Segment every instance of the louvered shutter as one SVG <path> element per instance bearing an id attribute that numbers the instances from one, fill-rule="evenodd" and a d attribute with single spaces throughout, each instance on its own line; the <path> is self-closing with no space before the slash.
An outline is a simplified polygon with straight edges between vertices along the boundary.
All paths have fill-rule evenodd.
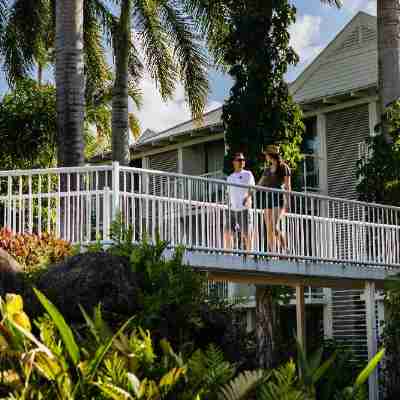
<path id="1" fill-rule="evenodd" d="M 342 197 L 352 199 L 357 198 L 356 186 L 357 184 L 357 178 L 356 174 L 357 168 L 357 159 L 359 143 L 365 141 L 368 136 L 370 131 L 369 124 L 369 109 L 368 104 L 366 104 L 326 114 L 326 132 L 327 154 L 328 186 L 328 194 L 333 197 Z"/>
<path id="2" fill-rule="evenodd" d="M 365 141 L 370 132 L 369 121 L 369 104 L 365 104 L 326 114 L 327 167 L 328 171 L 328 194 L 333 197 L 341 197 L 351 199 L 357 199 L 357 183 L 357 166 L 360 143 Z M 352 350 L 355 360 L 364 360 L 367 356 L 366 315 L 365 301 L 361 300 L 362 290 L 332 290 L 333 337 L 347 348 Z M 349 239 L 351 234 L 348 230 L 348 226 L 338 226 L 336 239 L 341 245 L 339 257 L 346 259 L 349 246 Z M 355 219 L 351 207 L 333 210 L 331 217 L 342 219 Z M 367 238 L 359 238 L 364 244 Z"/>
<path id="3" fill-rule="evenodd" d="M 166 152 L 154 155 L 149 158 L 149 165 L 150 169 L 167 172 L 174 173 L 178 173 L 178 153 L 175 149 L 175 151 Z M 174 179 L 168 178 L 164 176 L 152 176 L 149 182 L 149 190 L 150 194 L 159 195 L 168 193 L 168 190 L 171 190 L 171 185 L 173 185 Z"/>

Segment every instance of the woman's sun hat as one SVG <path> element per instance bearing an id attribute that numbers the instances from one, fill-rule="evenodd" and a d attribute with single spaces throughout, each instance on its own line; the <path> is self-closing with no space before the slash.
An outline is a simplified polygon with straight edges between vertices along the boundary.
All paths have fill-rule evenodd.
<path id="1" fill-rule="evenodd" d="M 279 155 L 280 153 L 280 149 L 279 145 L 267 145 L 262 152 L 262 153 L 266 155 L 269 154 Z"/>

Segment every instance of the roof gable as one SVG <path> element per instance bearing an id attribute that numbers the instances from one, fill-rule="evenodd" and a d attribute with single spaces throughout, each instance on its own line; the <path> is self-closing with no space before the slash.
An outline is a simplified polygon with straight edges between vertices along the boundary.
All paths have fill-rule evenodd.
<path id="1" fill-rule="evenodd" d="M 376 84 L 377 80 L 377 18 L 363 12 L 359 12 L 320 54 L 299 76 L 289 87 L 296 102 L 303 103 L 315 99 L 332 95 Z"/>
<path id="2" fill-rule="evenodd" d="M 168 138 L 171 138 L 207 128 L 214 126 L 221 125 L 222 123 L 222 107 L 219 107 L 204 114 L 202 120 L 198 121 L 193 119 L 186 121 L 168 129 L 158 133 L 154 133 L 154 131 L 152 135 L 145 135 L 146 131 L 142 134 L 138 141 L 134 145 L 138 146 L 155 142 Z"/>

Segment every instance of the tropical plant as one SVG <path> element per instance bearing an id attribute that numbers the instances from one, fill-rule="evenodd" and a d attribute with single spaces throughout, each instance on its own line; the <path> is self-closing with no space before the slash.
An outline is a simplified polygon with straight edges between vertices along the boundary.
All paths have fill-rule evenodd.
<path id="1" fill-rule="evenodd" d="M 382 340 L 383 344 L 387 350 L 385 360 L 382 369 L 382 373 L 385 399 L 397 398 L 400 394 L 400 309 L 400 278 L 398 275 L 389 278 L 385 283 L 385 322 L 383 327 Z"/>
<path id="2" fill-rule="evenodd" d="M 12 92 L 5 95 L 0 103 L 0 140 L 2 144 L 2 149 L 0 153 L 0 164 L 6 169 L 47 167 L 55 164 L 56 141 L 54 134 L 56 127 L 55 90 L 53 86 L 45 85 L 40 86 L 31 79 L 19 80 Z"/>
<path id="3" fill-rule="evenodd" d="M 142 66 L 136 41 L 141 44 L 143 49 L 142 58 L 152 79 L 156 82 L 162 96 L 165 100 L 171 98 L 174 92 L 176 81 L 182 81 L 185 89 L 186 98 L 195 118 L 201 116 L 205 103 L 208 91 L 208 85 L 206 67 L 206 58 L 196 35 L 192 17 L 187 11 L 185 0 L 176 1 L 164 0 L 157 0 L 152 2 L 123 0 L 120 3 L 120 17 L 114 33 L 113 45 L 115 60 L 115 81 L 113 95 L 113 159 L 127 165 L 129 161 L 129 140 L 128 95 L 129 91 L 135 88 L 140 77 Z M 132 30 L 138 34 L 133 36 Z"/>
<path id="4" fill-rule="evenodd" d="M 87 106 L 95 105 L 99 102 L 104 103 L 104 93 L 110 93 L 112 80 L 112 75 L 107 63 L 104 48 L 104 40 L 109 37 L 115 23 L 115 19 L 101 0 L 86 0 L 61 2 L 54 0 L 15 0 L 11 2 L 2 2 L 0 22 L 0 51 L 3 56 L 4 69 L 10 85 L 14 85 L 19 79 L 29 77 L 36 67 L 38 74 L 38 80 L 41 85 L 43 71 L 49 63 L 57 62 L 56 75 L 57 87 L 59 91 L 58 103 L 63 102 L 66 95 L 71 96 L 73 92 L 62 89 L 64 80 L 67 85 L 72 85 L 76 93 L 72 100 L 58 107 L 59 114 L 58 125 L 62 126 L 68 122 L 62 115 L 66 115 L 77 123 L 65 128 L 69 132 L 67 136 L 58 135 L 57 141 L 61 158 L 65 152 L 68 159 L 72 157 L 67 163 L 83 162 L 83 121 L 85 108 L 85 94 Z M 68 25 L 68 29 L 74 27 L 81 30 L 75 34 L 69 31 L 69 40 L 62 28 L 66 17 L 72 23 Z M 80 111 L 71 114 L 66 106 L 75 108 Z M 73 68 L 69 72 L 61 65 L 68 61 L 67 68 Z M 59 4 L 63 5 L 58 10 L 58 15 L 55 7 Z M 66 53 L 70 45 L 73 53 Z M 67 141 L 67 147 L 63 147 L 63 140 Z M 79 104 L 73 103 L 80 97 Z M 56 26 L 60 29 L 56 35 Z M 57 52 L 57 43 L 61 46 Z M 62 158 L 58 162 L 63 164 Z M 70 54 L 75 54 L 71 59 Z M 71 146 L 68 144 L 71 139 Z M 71 79 L 74 75 L 76 79 Z"/>
<path id="5" fill-rule="evenodd" d="M 40 235 L 34 234 L 15 234 L 6 228 L 0 229 L 0 248 L 6 251 L 18 261 L 24 268 L 27 273 L 43 266 L 59 262 L 61 261 L 72 253 L 72 248 L 71 244 L 46 233 Z"/>
<path id="6" fill-rule="evenodd" d="M 358 171 L 359 183 L 357 187 L 360 199 L 365 201 L 396 205 L 400 204 L 400 143 L 400 101 L 396 101 L 392 106 L 387 109 L 383 117 L 386 122 L 377 126 L 377 135 L 369 138 L 367 142 L 368 153 L 358 163 Z M 386 134 L 383 133 L 383 127 L 386 123 Z M 390 140 L 386 140 L 389 135 Z"/>
<path id="7" fill-rule="evenodd" d="M 297 346 L 299 375 L 303 386 L 305 388 L 307 395 L 311 398 L 316 397 L 317 392 L 316 387 L 318 383 L 324 375 L 326 375 L 328 371 L 332 366 L 336 360 L 337 354 L 335 353 L 322 363 L 324 349 L 322 347 L 316 350 L 314 354 L 308 357 L 300 342 L 296 337 Z"/>
<path id="8" fill-rule="evenodd" d="M 291 361 L 272 372 L 271 377 L 267 383 L 261 386 L 258 398 L 261 400 L 306 400 L 311 398 L 307 394 L 302 387 L 298 385 L 298 380 L 295 363 Z"/>
<path id="9" fill-rule="evenodd" d="M 149 332 L 132 326 L 133 319 L 129 320 L 114 333 L 102 318 L 100 307 L 96 309 L 92 319 L 82 310 L 87 325 L 77 333 L 70 328 L 54 305 L 39 291 L 34 290 L 47 313 L 35 323 L 41 337 L 36 337 L 32 332 L 32 323 L 24 312 L 22 298 L 17 295 L 7 295 L 5 301 L 0 303 L 2 319 L 0 323 L 0 346 L 1 354 L 0 393 L 6 390 L 7 399 L 49 398 L 56 399 L 102 398 L 109 399 L 142 399 L 146 400 L 167 399 L 216 399 L 217 389 L 231 379 L 235 370 L 233 366 L 223 360 L 222 352 L 211 346 L 205 353 L 198 350 L 186 360 L 174 352 L 167 340 L 161 340 L 156 350 Z"/>
<path id="10" fill-rule="evenodd" d="M 3 145 L 0 155 L 0 162 L 3 169 L 29 169 L 55 167 L 57 158 L 56 132 L 57 128 L 56 117 L 56 91 L 53 85 L 40 84 L 29 78 L 22 78 L 17 80 L 11 91 L 4 96 L 0 103 L 0 139 Z M 86 159 L 105 150 L 111 149 L 111 111 L 106 98 L 101 98 L 94 104 L 88 103 L 85 121 L 84 138 Z"/>

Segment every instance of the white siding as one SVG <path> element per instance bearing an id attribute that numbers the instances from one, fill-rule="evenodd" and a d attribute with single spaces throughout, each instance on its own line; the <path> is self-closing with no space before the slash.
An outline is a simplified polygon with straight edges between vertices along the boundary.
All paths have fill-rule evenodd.
<path id="1" fill-rule="evenodd" d="M 376 18 L 360 12 L 338 36 L 300 76 L 291 86 L 292 93 L 296 102 L 303 103 L 357 90 L 378 85 L 377 36 Z"/>
<path id="2" fill-rule="evenodd" d="M 322 65 L 299 91 L 294 96 L 295 101 L 301 103 L 305 101 L 327 97 L 375 85 L 377 81 L 377 49 L 370 49 L 369 51 L 354 53 L 350 53 L 346 56 L 332 58 L 326 64 Z"/>

